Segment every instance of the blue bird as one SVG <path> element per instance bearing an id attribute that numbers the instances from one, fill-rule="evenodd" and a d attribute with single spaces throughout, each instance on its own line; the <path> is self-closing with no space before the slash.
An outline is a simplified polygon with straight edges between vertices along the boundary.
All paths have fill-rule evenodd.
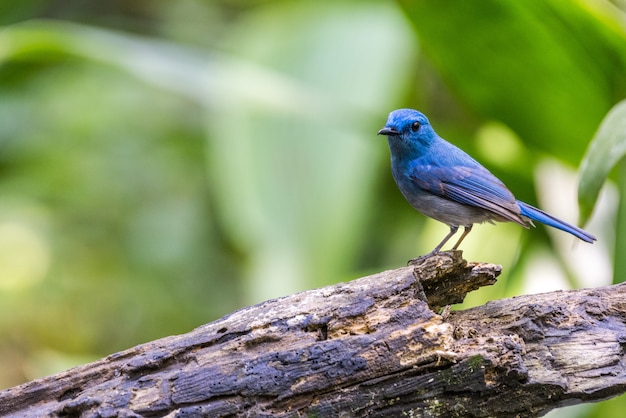
<path id="1" fill-rule="evenodd" d="M 426 116 L 418 111 L 410 109 L 399 109 L 390 113 L 386 125 L 377 134 L 387 136 L 391 155 L 392 174 L 399 189 L 410 204 L 416 209 L 425 215 L 448 225 L 451 230 L 430 254 L 438 253 L 450 238 L 463 226 L 464 231 L 452 249 L 456 250 L 471 230 L 474 223 L 511 221 L 528 228 L 534 225 L 532 221 L 537 221 L 569 233 L 588 243 L 593 243 L 597 238 L 582 229 L 567 223 L 537 208 L 516 199 L 504 184 L 484 167 L 466 153 L 437 135 Z"/>

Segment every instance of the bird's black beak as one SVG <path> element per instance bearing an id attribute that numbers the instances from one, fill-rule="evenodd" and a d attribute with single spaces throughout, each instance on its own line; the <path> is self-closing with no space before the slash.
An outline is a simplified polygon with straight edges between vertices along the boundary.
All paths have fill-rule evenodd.
<path id="1" fill-rule="evenodd" d="M 393 128 L 385 127 L 378 131 L 378 135 L 392 136 L 396 136 L 400 135 L 400 132 Z"/>

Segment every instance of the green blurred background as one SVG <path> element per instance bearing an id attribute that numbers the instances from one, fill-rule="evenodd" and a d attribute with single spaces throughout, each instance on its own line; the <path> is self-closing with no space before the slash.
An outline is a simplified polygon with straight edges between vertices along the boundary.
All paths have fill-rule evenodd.
<path id="1" fill-rule="evenodd" d="M 576 2 L 553 0 L 457 2 L 407 1 L 113 0 L 104 1 L 24 0 L 0 2 L 0 370 L 0 387 L 7 387 L 93 360 L 143 342 L 188 331 L 238 308 L 268 299 L 404 265 L 408 259 L 430 251 L 448 231 L 446 226 L 420 216 L 402 198 L 391 177 L 386 139 L 375 135 L 391 110 L 404 106 L 424 110 L 439 133 L 477 158 L 508 185 L 517 197 L 571 222 L 577 222 L 577 169 L 602 119 L 626 94 L 626 8 L 623 1 L 583 0 Z M 502 264 L 505 271 L 497 285 L 471 294 L 464 307 L 517 294 L 622 282 L 626 272 L 619 264 L 619 227 L 626 227 L 626 211 L 620 200 L 620 170 L 603 189 L 587 228 L 600 239 L 594 246 L 574 242 L 569 235 L 540 226 L 530 232 L 511 224 L 477 226 L 464 243 L 465 258 Z M 550 416 L 607 416 L 626 407 L 626 399 L 556 411 Z M 595 197 L 582 216 L 589 216 Z"/>

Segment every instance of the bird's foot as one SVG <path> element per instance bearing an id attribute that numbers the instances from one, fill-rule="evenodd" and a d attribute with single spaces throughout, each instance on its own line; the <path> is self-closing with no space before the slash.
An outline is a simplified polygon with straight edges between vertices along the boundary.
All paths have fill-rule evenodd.
<path id="1" fill-rule="evenodd" d="M 419 265 L 424 261 L 434 255 L 439 253 L 428 253 L 430 254 L 423 255 L 416 258 L 414 258 L 410 259 L 407 263 L 407 265 Z"/>
<path id="2" fill-rule="evenodd" d="M 452 258 L 456 257 L 454 255 L 462 256 L 462 250 L 450 250 L 446 251 L 433 251 L 425 255 L 420 256 L 416 258 L 410 259 L 407 263 L 407 265 L 414 265 L 414 266 L 422 264 L 423 262 L 432 257 L 438 257 L 442 256 Z"/>

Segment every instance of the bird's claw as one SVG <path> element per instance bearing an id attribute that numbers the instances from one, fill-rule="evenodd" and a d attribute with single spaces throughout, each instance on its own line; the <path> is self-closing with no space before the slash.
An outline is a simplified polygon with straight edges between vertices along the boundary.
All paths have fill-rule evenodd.
<path id="1" fill-rule="evenodd" d="M 462 254 L 462 250 L 449 250 L 447 251 L 433 251 L 425 255 L 420 256 L 416 258 L 410 259 L 407 263 L 408 266 L 416 266 L 421 264 L 428 259 L 435 256 L 442 256 L 453 257 L 457 252 Z"/>

